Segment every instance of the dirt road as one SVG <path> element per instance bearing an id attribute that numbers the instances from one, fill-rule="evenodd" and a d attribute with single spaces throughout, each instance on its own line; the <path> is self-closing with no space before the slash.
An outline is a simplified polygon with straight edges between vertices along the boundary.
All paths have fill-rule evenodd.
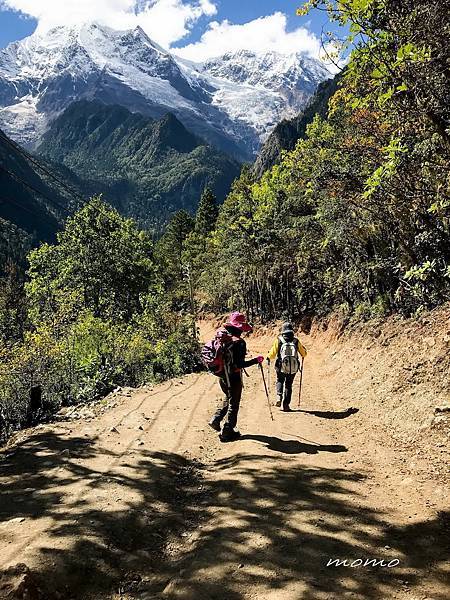
<path id="1" fill-rule="evenodd" d="M 67 421 L 37 428 L 3 453 L 1 461 L 0 560 L 3 575 L 0 581 L 0 598 L 83 599 L 154 598 L 216 600 L 416 599 L 443 599 L 449 596 L 445 585 L 448 525 L 443 513 L 446 491 L 439 482 L 405 476 L 405 456 L 392 450 L 367 412 L 350 413 L 337 403 L 322 370 L 320 354 L 312 346 L 306 369 L 302 411 L 286 414 L 274 409 L 275 422 L 271 422 L 258 370 L 254 367 L 247 381 L 239 424 L 243 436 L 237 443 L 221 444 L 206 424 L 219 397 L 217 381 L 206 374 L 190 376 L 119 398 L 115 407 L 88 421 Z M 254 340 L 252 350 L 267 350 L 267 340 Z M 348 565 L 326 566 L 332 559 L 346 560 Z M 363 565 L 370 559 L 383 560 L 385 566 Z"/>

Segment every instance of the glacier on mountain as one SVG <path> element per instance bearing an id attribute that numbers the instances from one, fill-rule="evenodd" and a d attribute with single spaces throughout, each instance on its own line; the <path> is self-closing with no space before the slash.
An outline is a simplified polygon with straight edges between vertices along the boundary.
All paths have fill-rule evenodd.
<path id="1" fill-rule="evenodd" d="M 29 147 L 37 143 L 51 121 L 77 99 L 94 99 L 110 104 L 117 104 L 154 118 L 172 111 L 187 127 L 210 143 L 243 160 L 251 159 L 272 129 L 281 119 L 295 115 L 302 109 L 320 82 L 331 76 L 326 67 L 315 59 L 296 54 L 283 55 L 273 52 L 258 54 L 243 49 L 199 64 L 182 59 L 166 51 L 151 40 L 139 26 L 133 30 L 118 31 L 96 23 L 90 23 L 79 26 L 59 26 L 43 34 L 38 32 L 0 51 L 0 128 L 17 141 Z"/>

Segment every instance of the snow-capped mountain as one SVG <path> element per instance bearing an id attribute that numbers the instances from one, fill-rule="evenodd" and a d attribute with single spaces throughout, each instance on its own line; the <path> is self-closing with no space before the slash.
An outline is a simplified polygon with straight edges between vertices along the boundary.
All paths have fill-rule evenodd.
<path id="1" fill-rule="evenodd" d="M 288 100 L 291 107 L 297 109 L 303 107 L 306 99 L 310 97 L 315 91 L 319 82 L 330 76 L 322 64 L 314 59 L 294 53 L 284 55 L 273 51 L 262 54 L 257 54 L 247 50 L 242 50 L 235 53 L 228 53 L 219 58 L 209 60 L 203 64 L 202 69 L 204 73 L 239 84 L 254 86 L 278 92 Z"/>
<path id="2" fill-rule="evenodd" d="M 174 113 L 188 128 L 214 145 L 241 158 L 251 158 L 270 131 L 280 119 L 292 116 L 303 107 L 321 81 L 331 76 L 319 61 L 294 54 L 286 56 L 271 52 L 261 55 L 246 51 L 241 51 L 199 64 L 183 61 L 151 41 L 142 29 L 119 31 L 94 23 L 74 27 L 57 27 L 44 34 L 37 32 L 24 40 L 12 44 L 0 52 L 0 127 L 16 140 L 28 146 L 35 145 L 47 128 L 49 123 L 74 101 L 82 99 L 95 99 L 105 103 L 122 105 L 132 111 L 158 118 L 169 111 Z"/>

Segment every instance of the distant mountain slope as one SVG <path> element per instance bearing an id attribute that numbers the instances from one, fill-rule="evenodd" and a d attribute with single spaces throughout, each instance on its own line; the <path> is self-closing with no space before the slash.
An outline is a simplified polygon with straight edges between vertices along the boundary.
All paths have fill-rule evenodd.
<path id="1" fill-rule="evenodd" d="M 51 122 L 74 101 L 85 99 L 123 106 L 129 110 L 157 119 L 171 111 L 191 131 L 216 147 L 242 160 L 252 160 L 271 128 L 284 117 L 293 116 L 303 107 L 320 82 L 331 76 L 322 62 L 299 54 L 255 53 L 242 50 L 199 64 L 189 62 L 167 52 L 151 40 L 139 26 L 133 30 L 118 31 L 96 23 L 90 23 L 78 26 L 59 26 L 44 33 L 38 32 L 0 51 L 0 126 L 14 139 L 30 147 L 34 147 Z"/>
<path id="2" fill-rule="evenodd" d="M 219 199 L 223 201 L 240 170 L 240 165 L 226 155 L 216 150 L 188 131 L 174 115 L 168 114 L 157 121 L 136 113 L 132 113 L 123 107 L 107 105 L 98 102 L 80 101 L 74 103 L 57 119 L 53 122 L 37 150 L 38 154 L 45 158 L 65 165 L 100 191 L 106 190 L 106 198 L 113 202 L 123 213 L 139 219 L 142 224 L 152 227 L 163 224 L 171 212 L 184 208 L 191 211 L 195 210 L 201 194 L 205 186 L 211 187 Z"/>
<path id="3" fill-rule="evenodd" d="M 35 240 L 48 240 L 53 239 L 63 220 L 80 199 L 81 191 L 67 173 L 57 171 L 54 167 L 27 155 L 21 148 L 0 131 L 0 218 L 13 224 L 30 235 Z M 61 181 L 62 185 L 50 176 L 54 174 Z"/>
<path id="4" fill-rule="evenodd" d="M 53 241 L 65 218 L 82 203 L 85 186 L 67 169 L 37 159 L 25 151 L 0 130 L 0 276 L 4 273 L 8 260 L 25 269 L 25 256 L 32 247 L 43 241 Z"/>
<path id="5" fill-rule="evenodd" d="M 263 173 L 274 165 L 279 161 L 284 150 L 289 151 L 294 148 L 298 140 L 304 137 L 307 127 L 313 120 L 316 114 L 323 116 L 327 114 L 329 100 L 337 90 L 342 74 L 340 73 L 331 80 L 328 80 L 320 84 L 316 92 L 306 107 L 299 115 L 292 119 L 282 121 L 278 124 L 262 147 L 255 162 L 253 169 L 254 174 L 258 178 L 262 177 Z"/>

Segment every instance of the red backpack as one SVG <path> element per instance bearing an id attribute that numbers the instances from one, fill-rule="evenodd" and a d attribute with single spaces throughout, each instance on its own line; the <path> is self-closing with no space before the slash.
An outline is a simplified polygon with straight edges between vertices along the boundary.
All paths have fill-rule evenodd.
<path id="1" fill-rule="evenodd" d="M 224 376 L 226 367 L 228 367 L 228 374 L 230 370 L 232 358 L 231 348 L 233 343 L 238 339 L 231 335 L 226 329 L 222 328 L 217 331 L 215 338 L 203 346 L 201 354 L 202 361 L 208 371 L 217 376 L 220 377 Z"/>

